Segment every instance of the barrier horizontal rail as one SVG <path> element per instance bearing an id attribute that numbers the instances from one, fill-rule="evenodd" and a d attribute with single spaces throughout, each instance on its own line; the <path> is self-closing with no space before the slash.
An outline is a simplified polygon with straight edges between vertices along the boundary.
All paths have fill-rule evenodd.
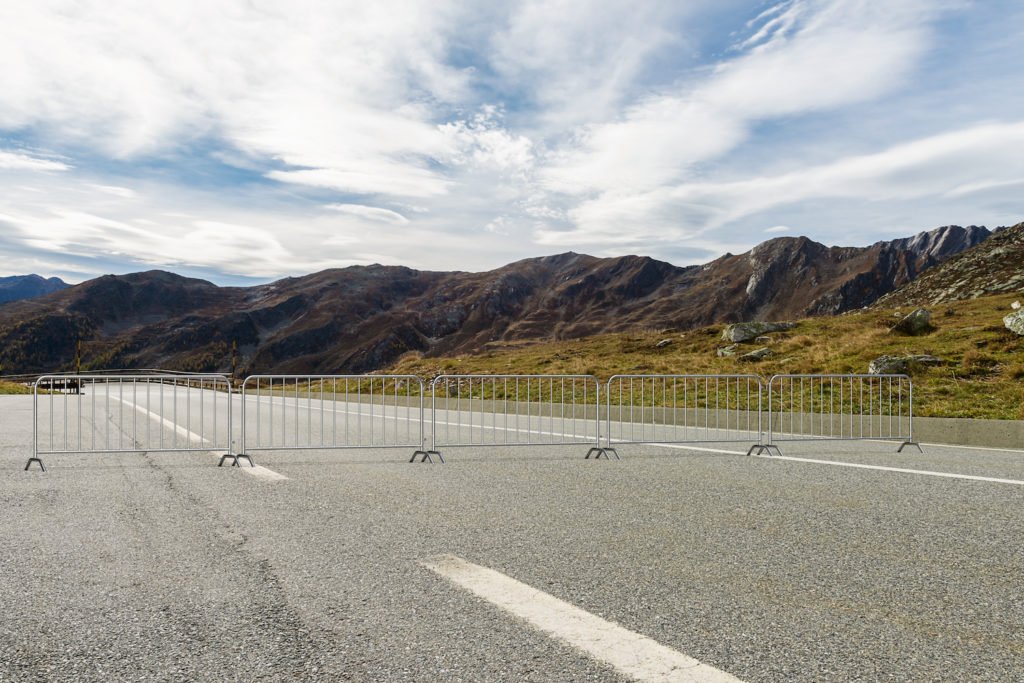
<path id="1" fill-rule="evenodd" d="M 608 380 L 606 391 L 606 440 L 609 448 L 616 444 L 663 443 L 720 443 L 741 442 L 759 445 L 763 442 L 762 415 L 763 380 L 759 376 L 746 374 L 722 375 L 645 375 L 614 375 Z"/>
<path id="2" fill-rule="evenodd" d="M 243 457 L 253 466 L 252 452 L 286 450 L 328 450 L 362 448 L 414 448 L 413 460 L 418 454 L 430 459 L 425 447 L 424 410 L 425 384 L 420 378 L 410 375 L 252 375 L 242 382 L 242 426 L 239 452 L 221 459 L 233 458 L 236 466 Z"/>
<path id="3" fill-rule="evenodd" d="M 822 440 L 875 441 L 900 441 L 899 453 L 907 446 L 922 447 L 913 440 L 913 383 L 908 375 L 817 374 L 774 375 L 768 382 L 768 442 L 757 451 L 781 453 L 778 442 Z"/>
<path id="4" fill-rule="evenodd" d="M 431 454 L 443 459 L 441 448 L 487 446 L 591 445 L 585 458 L 607 456 L 609 452 L 601 445 L 600 422 L 600 383 L 595 377 L 588 375 L 510 375 L 440 375 L 431 382 Z"/>
<path id="5" fill-rule="evenodd" d="M 33 454 L 25 465 L 27 471 L 34 461 L 45 471 L 41 455 L 140 452 L 178 452 L 218 450 L 230 451 L 233 446 L 231 383 L 224 375 L 140 374 L 40 375 L 33 384 Z"/>

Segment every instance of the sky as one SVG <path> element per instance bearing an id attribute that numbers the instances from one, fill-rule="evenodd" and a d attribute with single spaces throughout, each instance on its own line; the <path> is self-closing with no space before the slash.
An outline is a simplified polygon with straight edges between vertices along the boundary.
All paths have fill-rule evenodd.
<path id="1" fill-rule="evenodd" d="M 803 235 L 826 244 L 860 246 L 950 224 L 1011 225 L 1024 220 L 1024 8 L 1020 0 L 545 0 L 482 2 L 433 0 L 180 0 L 142 4 L 133 0 L 3 0 L 0 14 L 0 275 L 35 273 L 77 282 L 100 275 L 160 268 L 225 284 L 249 284 L 350 265 L 385 263 L 424 269 L 483 271 L 523 258 L 573 251 L 601 256 L 643 254 L 684 266 L 742 252 L 771 237 Z"/>

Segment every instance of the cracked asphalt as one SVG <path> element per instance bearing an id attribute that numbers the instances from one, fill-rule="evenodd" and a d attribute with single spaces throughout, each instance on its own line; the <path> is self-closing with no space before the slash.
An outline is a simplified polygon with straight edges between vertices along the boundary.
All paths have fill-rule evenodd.
<path id="1" fill-rule="evenodd" d="M 3 396 L 0 407 L 0 681 L 619 681 L 621 674 L 454 586 L 418 562 L 447 553 L 493 569 L 747 681 L 1019 681 L 1024 670 L 1024 486 L 649 446 L 621 447 L 622 461 L 583 460 L 583 447 L 451 449 L 445 465 L 408 464 L 408 449 L 260 453 L 256 462 L 289 478 L 272 482 L 218 464 L 212 453 L 46 455 L 47 472 L 21 471 L 31 449 L 31 398 Z M 1024 480 L 1024 454 L 925 447 L 925 454 L 896 454 L 886 444 L 806 444 L 784 447 L 785 455 Z"/>

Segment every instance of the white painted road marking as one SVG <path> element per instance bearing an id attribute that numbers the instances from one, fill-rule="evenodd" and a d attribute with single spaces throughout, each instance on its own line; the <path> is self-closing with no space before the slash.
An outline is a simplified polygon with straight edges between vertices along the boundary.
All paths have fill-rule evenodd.
<path id="1" fill-rule="evenodd" d="M 1024 485 L 1024 480 L 1009 479 L 954 473 L 875 465 L 789 456 L 755 455 L 750 457 L 757 457 L 769 460 L 783 460 L 861 469 L 913 474 L 928 476 L 1017 485 Z M 651 445 L 666 448 L 701 451 L 727 454 L 746 455 L 744 451 L 738 451 L 690 446 L 679 444 L 671 444 L 660 443 Z"/>
<path id="2" fill-rule="evenodd" d="M 1024 455 L 1024 451 L 1019 449 L 1001 448 L 952 444 L 930 443 L 920 443 L 921 446 L 948 448 L 954 448 L 975 450 L 984 451 L 1012 453 L 1019 455 Z"/>
<path id="3" fill-rule="evenodd" d="M 421 560 L 420 564 L 548 634 L 583 651 L 595 659 L 612 666 L 622 673 L 642 682 L 709 683 L 740 683 L 740 679 L 661 644 L 648 637 L 635 633 L 491 569 L 473 564 L 453 555 L 445 555 L 427 560 Z"/>
<path id="4" fill-rule="evenodd" d="M 166 419 L 131 401 L 111 395 L 111 399 L 117 400 L 129 406 L 166 427 L 173 430 L 179 435 L 196 444 L 203 444 L 207 441 L 200 435 L 190 431 L 171 421 Z M 247 467 L 239 467 L 249 475 L 268 480 L 288 480 L 286 476 L 261 466 Z M 220 458 L 224 452 L 214 452 L 214 456 Z"/>
<path id="5" fill-rule="evenodd" d="M 832 461 L 788 456 L 757 456 L 772 459 L 777 459 L 854 468 L 914 474 L 937 477 L 989 482 L 1017 485 L 1024 485 L 1024 481 L 1018 480 L 934 471 L 921 470 L 909 468 L 903 468 L 836 461 Z"/>
<path id="6" fill-rule="evenodd" d="M 240 464 L 239 467 L 242 471 L 252 476 L 259 478 L 273 481 L 288 480 L 288 477 L 260 465 L 248 466 Z"/>
<path id="7" fill-rule="evenodd" d="M 161 424 L 165 427 L 173 431 L 180 436 L 185 438 L 194 443 L 201 444 L 206 441 L 203 437 L 190 431 L 163 417 L 152 412 L 140 405 L 129 400 L 112 395 L 108 395 L 109 399 L 115 400 L 131 407 Z"/>

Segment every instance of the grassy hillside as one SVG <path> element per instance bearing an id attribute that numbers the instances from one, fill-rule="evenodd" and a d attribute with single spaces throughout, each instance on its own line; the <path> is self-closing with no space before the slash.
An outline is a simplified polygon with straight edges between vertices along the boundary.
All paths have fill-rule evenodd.
<path id="1" fill-rule="evenodd" d="M 427 378 L 442 374 L 593 374 L 603 380 L 618 373 L 653 374 L 755 373 L 765 377 L 779 373 L 865 373 L 869 362 L 881 355 L 929 354 L 941 358 L 944 364 L 933 367 L 914 367 L 916 415 L 927 416 L 1024 419 L 1024 339 L 1004 328 L 1002 321 L 1014 300 L 1024 299 L 1024 294 L 1005 294 L 946 304 L 931 308 L 934 331 L 919 337 L 891 334 L 888 330 L 898 318 L 892 308 L 865 310 L 834 317 L 804 319 L 791 331 L 772 333 L 768 342 L 743 344 L 743 352 L 767 346 L 775 355 L 761 362 L 744 362 L 735 357 L 717 357 L 716 350 L 729 343 L 720 339 L 722 324 L 681 333 L 670 331 L 602 335 L 580 340 L 490 345 L 477 354 L 445 358 L 425 358 L 417 354 L 406 355 L 386 372 L 417 374 Z M 672 343 L 657 348 L 658 342 L 667 339 Z"/>

